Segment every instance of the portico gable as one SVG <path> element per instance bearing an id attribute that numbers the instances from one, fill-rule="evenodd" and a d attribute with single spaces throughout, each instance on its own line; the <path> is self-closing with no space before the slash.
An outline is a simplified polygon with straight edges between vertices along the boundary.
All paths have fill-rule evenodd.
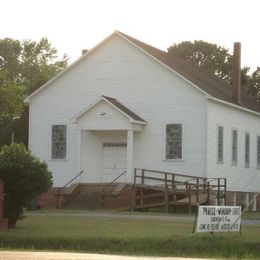
<path id="1" fill-rule="evenodd" d="M 122 167 L 122 163 L 116 161 L 114 162 L 110 160 L 108 164 L 110 163 L 112 166 L 107 166 L 108 168 L 113 166 L 113 169 L 105 170 L 103 164 L 105 163 L 101 160 L 109 160 L 109 159 L 103 157 L 108 155 L 108 152 L 100 151 L 99 152 L 101 158 L 97 158 L 95 163 L 97 164 L 95 168 L 100 172 L 96 175 L 101 177 L 95 181 L 111 182 L 124 168 L 127 172 L 126 177 L 126 182 L 131 183 L 133 174 L 133 156 L 134 132 L 140 132 L 146 124 L 146 121 L 125 106 L 117 100 L 113 98 L 105 96 L 101 96 L 99 99 L 82 111 L 79 114 L 72 118 L 72 122 L 76 124 L 78 131 L 78 143 L 79 165 L 79 169 L 82 169 L 82 159 L 88 156 L 84 155 L 85 151 L 82 147 L 83 140 L 83 136 L 90 138 L 91 134 L 86 134 L 86 132 L 96 135 L 98 140 L 96 145 L 92 143 L 91 146 L 98 146 L 103 151 L 107 145 L 107 141 L 111 142 L 117 146 L 115 139 L 108 139 L 111 133 L 115 136 L 119 133 L 125 133 L 126 153 L 126 165 Z M 115 154 L 110 154 L 111 158 L 116 158 L 116 153 L 120 153 L 120 149 L 110 149 L 110 152 Z M 110 175 L 104 176 L 104 172 L 108 171 Z M 121 164 L 120 172 L 117 168 L 120 163 Z M 98 149 L 95 147 L 89 147 L 93 149 Z M 86 171 L 90 171 L 90 169 L 83 169 Z M 119 156 L 125 156 L 120 154 Z"/>

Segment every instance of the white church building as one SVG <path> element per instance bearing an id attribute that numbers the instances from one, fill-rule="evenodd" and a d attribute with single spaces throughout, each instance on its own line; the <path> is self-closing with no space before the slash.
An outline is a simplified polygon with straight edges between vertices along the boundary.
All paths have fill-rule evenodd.
<path id="1" fill-rule="evenodd" d="M 120 32 L 115 31 L 95 47 L 81 56 L 77 61 L 26 98 L 29 108 L 29 148 L 37 157 L 47 162 L 54 178 L 54 186 L 60 187 L 73 178 L 79 171 L 84 170 L 78 181 L 85 183 L 108 183 L 125 171 L 127 172 L 119 178 L 121 182 L 132 183 L 134 168 L 144 168 L 203 177 L 223 177 L 227 179 L 227 190 L 233 192 L 256 193 L 260 191 L 260 105 L 250 98 L 243 96 L 240 92 L 240 47 L 238 43 L 235 54 L 238 57 L 234 71 L 233 87 L 213 76 L 207 75 L 200 69 L 184 61 L 178 57 L 174 58 L 162 51 Z"/>

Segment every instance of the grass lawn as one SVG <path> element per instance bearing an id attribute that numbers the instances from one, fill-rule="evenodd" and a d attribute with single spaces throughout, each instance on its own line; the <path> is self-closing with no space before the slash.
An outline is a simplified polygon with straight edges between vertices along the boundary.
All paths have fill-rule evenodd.
<path id="1" fill-rule="evenodd" d="M 243 219 L 249 219 L 256 220 L 260 220 L 260 212 L 245 212 L 242 216 Z"/>
<path id="2" fill-rule="evenodd" d="M 110 214 L 106 217 L 105 212 L 101 212 L 101 216 L 92 212 L 85 214 L 81 211 L 41 211 L 33 213 L 29 213 L 25 219 L 19 221 L 16 228 L 0 232 L 0 244 L 2 249 L 8 249 L 12 248 L 50 250 L 90 252 L 145 255 L 209 257 L 239 258 L 243 259 L 248 258 L 260 259 L 260 226 L 246 225 L 242 225 L 242 237 L 237 233 L 228 233 L 230 234 L 217 233 L 213 235 L 192 234 L 193 220 L 181 219 L 180 216 L 164 219 L 158 214 L 152 215 L 159 217 L 150 219 L 138 218 L 138 214 L 123 214 L 123 217 L 118 216 L 119 213 Z M 249 216 L 254 219 L 258 217 Z"/>

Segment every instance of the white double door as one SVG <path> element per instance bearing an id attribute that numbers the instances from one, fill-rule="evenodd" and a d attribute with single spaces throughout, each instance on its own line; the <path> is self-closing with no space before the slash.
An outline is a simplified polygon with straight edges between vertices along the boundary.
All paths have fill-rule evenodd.
<path id="1" fill-rule="evenodd" d="M 127 153 L 126 143 L 118 142 L 111 142 L 113 143 L 106 142 L 108 143 L 103 143 L 102 149 L 102 153 L 101 174 L 101 182 L 107 183 L 111 182 L 116 178 L 123 172 L 126 171 Z M 126 175 L 128 174 L 124 173 L 120 178 L 118 178 L 116 182 L 126 182 Z"/>

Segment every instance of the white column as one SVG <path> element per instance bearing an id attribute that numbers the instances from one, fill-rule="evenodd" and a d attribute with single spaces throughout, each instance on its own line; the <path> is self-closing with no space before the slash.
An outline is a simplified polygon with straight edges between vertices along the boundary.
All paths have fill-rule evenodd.
<path id="1" fill-rule="evenodd" d="M 81 150 L 82 134 L 82 130 L 77 130 L 77 146 L 76 150 L 77 166 L 77 173 L 78 173 L 82 170 L 81 167 Z M 80 178 L 81 180 L 81 177 Z"/>
<path id="2" fill-rule="evenodd" d="M 133 137 L 134 133 L 133 129 L 129 129 L 131 130 L 127 130 L 127 183 L 132 183 L 133 181 Z"/>
<path id="3" fill-rule="evenodd" d="M 257 195 L 255 192 L 253 195 L 253 200 L 252 211 L 256 211 L 257 209 Z"/>

